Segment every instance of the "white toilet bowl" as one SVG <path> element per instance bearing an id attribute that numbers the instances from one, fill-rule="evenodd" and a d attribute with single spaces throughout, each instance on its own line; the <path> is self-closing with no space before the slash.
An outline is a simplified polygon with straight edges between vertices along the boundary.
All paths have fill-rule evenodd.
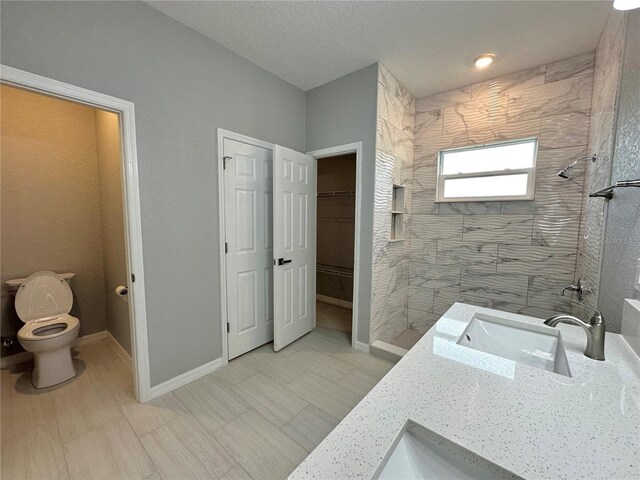
<path id="1" fill-rule="evenodd" d="M 38 388 L 45 388 L 65 381 L 77 375 L 72 363 L 70 347 L 73 340 L 78 336 L 80 324 L 78 319 L 68 314 L 73 304 L 73 297 L 70 287 L 64 279 L 53 272 L 41 271 L 28 276 L 17 290 L 15 302 L 16 312 L 25 325 L 18 331 L 17 337 L 24 349 L 34 355 L 34 369 L 32 373 L 32 384 Z"/>

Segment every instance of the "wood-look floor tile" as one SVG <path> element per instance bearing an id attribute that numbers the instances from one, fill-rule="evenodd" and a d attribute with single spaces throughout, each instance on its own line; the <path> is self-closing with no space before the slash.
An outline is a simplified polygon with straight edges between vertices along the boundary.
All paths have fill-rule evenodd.
<path id="1" fill-rule="evenodd" d="M 255 411 L 250 409 L 217 431 L 215 435 L 218 440 L 232 455 L 239 464 L 255 479 L 282 479 L 287 477 L 302 461 L 307 455 L 307 451 Z"/>
<path id="2" fill-rule="evenodd" d="M 35 394 L 26 394 L 15 392 L 11 393 L 8 389 L 2 391 L 2 408 L 0 409 L 1 423 L 1 438 L 5 444 L 11 439 L 35 428 L 46 426 L 50 426 L 57 429 L 53 404 L 50 393 Z"/>
<path id="3" fill-rule="evenodd" d="M 306 407 L 309 404 L 296 395 L 284 389 L 267 376 L 262 374 L 257 374 L 241 382 L 231 389 L 250 406 L 272 423 L 278 427 L 281 427 Z"/>
<path id="4" fill-rule="evenodd" d="M 395 365 L 394 363 L 374 356 L 358 352 L 349 346 L 347 346 L 342 348 L 337 352 L 331 355 L 334 359 L 339 361 L 344 364 L 351 365 L 381 378 Z"/>
<path id="5" fill-rule="evenodd" d="M 338 421 L 323 411 L 313 405 L 309 405 L 284 426 L 282 430 L 300 445 L 309 451 L 315 449 L 333 429 L 338 423 Z"/>
<path id="6" fill-rule="evenodd" d="M 314 373 L 311 373 L 290 383 L 286 388 L 297 395 L 330 415 L 339 421 L 346 416 L 360 400 L 361 396 L 345 388 L 340 385 Z"/>
<path id="7" fill-rule="evenodd" d="M 320 337 L 325 338 L 339 345 L 343 346 L 351 344 L 351 333 L 349 333 L 328 328 L 316 327 L 311 333 Z"/>
<path id="8" fill-rule="evenodd" d="M 236 466 L 221 478 L 220 480 L 254 480 L 241 466 Z"/>
<path id="9" fill-rule="evenodd" d="M 134 399 L 121 406 L 123 412 L 136 434 L 140 437 L 176 418 L 187 411 L 185 407 L 173 393 L 169 393 L 143 404 L 139 403 Z"/>
<path id="10" fill-rule="evenodd" d="M 144 479 L 154 473 L 154 467 L 132 428 L 124 417 L 119 418 L 65 444 L 64 450 L 68 465 L 71 480 L 108 479 L 118 480 L 131 479 Z"/>
<path id="11" fill-rule="evenodd" d="M 77 358 L 82 360 L 86 363 L 88 368 L 104 383 L 109 385 L 110 392 L 115 400 L 121 405 L 128 403 L 135 397 L 133 378 L 133 373 L 127 366 L 107 340 L 92 343 L 76 347 L 77 354 Z"/>
<path id="12" fill-rule="evenodd" d="M 230 387 L 248 378 L 256 373 L 256 367 L 248 360 L 248 356 L 252 353 L 250 351 L 249 353 L 231 360 L 228 363 L 211 374 L 214 377 L 225 386 Z"/>
<path id="13" fill-rule="evenodd" d="M 363 397 L 367 395 L 372 388 L 380 381 L 380 377 L 360 370 L 357 368 L 353 370 L 345 377 L 338 382 L 339 385 Z"/>
<path id="14" fill-rule="evenodd" d="M 144 480 L 162 480 L 160 476 L 157 472 L 154 472 L 153 474 L 145 478 Z"/>
<path id="15" fill-rule="evenodd" d="M 291 361 L 296 363 L 309 372 L 315 373 L 331 381 L 336 382 L 343 378 L 354 368 L 353 365 L 347 364 L 345 362 L 319 352 L 310 350 L 311 351 L 298 351 L 290 356 Z"/>
<path id="16" fill-rule="evenodd" d="M 255 350 L 247 355 L 248 360 L 254 365 L 257 371 L 269 377 L 275 382 L 283 386 L 296 379 L 307 372 L 299 365 L 291 361 L 289 356 L 283 356 L 278 352 L 274 352 L 268 345 Z"/>
<path id="17" fill-rule="evenodd" d="M 8 439 L 2 438 L 0 478 L 5 479 L 27 480 L 58 479 L 68 478 L 68 474 L 62 447 L 57 427 L 49 423 L 48 425 L 40 424 L 32 424 L 19 435 L 15 435 Z"/>
<path id="18" fill-rule="evenodd" d="M 343 345 L 337 343 L 333 341 L 325 336 L 313 332 L 297 340 L 298 346 L 297 352 L 315 351 L 329 355 L 339 350 Z"/>
<path id="19" fill-rule="evenodd" d="M 64 387 L 50 393 L 62 442 L 65 443 L 117 418 L 122 415 L 122 411 L 110 392 L 110 385 L 104 383 L 97 378 L 89 367 L 82 375 Z"/>
<path id="20" fill-rule="evenodd" d="M 152 460 L 161 477 L 167 479 L 218 479 L 231 470 L 235 465 L 231 457 L 212 435 L 190 414 L 185 414 L 146 435 L 141 438 L 141 442 Z"/>
<path id="21" fill-rule="evenodd" d="M 203 377 L 174 391 L 174 394 L 199 422 L 211 432 L 213 432 L 235 418 L 247 409 L 246 403 L 228 387 L 221 383 L 216 376 L 210 374 Z"/>

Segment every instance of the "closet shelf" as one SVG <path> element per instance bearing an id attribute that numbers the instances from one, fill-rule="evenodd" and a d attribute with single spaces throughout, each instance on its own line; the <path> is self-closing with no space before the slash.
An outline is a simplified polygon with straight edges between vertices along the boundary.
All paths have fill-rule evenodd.
<path id="1" fill-rule="evenodd" d="M 356 192 L 355 190 L 344 190 L 340 191 L 330 191 L 318 192 L 317 195 L 319 197 L 326 197 L 347 196 L 354 196 Z"/>
<path id="2" fill-rule="evenodd" d="M 317 264 L 316 267 L 317 273 L 323 273 L 342 277 L 353 278 L 354 274 L 352 268 L 341 267 L 323 264 Z"/>

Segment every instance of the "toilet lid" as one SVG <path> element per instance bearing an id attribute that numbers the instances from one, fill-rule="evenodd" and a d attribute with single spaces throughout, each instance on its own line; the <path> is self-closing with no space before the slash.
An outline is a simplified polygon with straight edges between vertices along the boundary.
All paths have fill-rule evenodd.
<path id="1" fill-rule="evenodd" d="M 72 292 L 67 282 L 54 272 L 46 271 L 41 271 L 33 274 L 26 278 L 16 293 L 15 304 L 16 311 L 21 320 L 25 323 L 31 321 L 50 318 L 55 316 L 69 313 L 73 303 L 73 297 Z"/>

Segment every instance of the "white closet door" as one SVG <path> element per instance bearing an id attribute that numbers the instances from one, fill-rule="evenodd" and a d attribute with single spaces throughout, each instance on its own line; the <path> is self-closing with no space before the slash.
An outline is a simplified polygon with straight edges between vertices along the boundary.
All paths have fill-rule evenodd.
<path id="1" fill-rule="evenodd" d="M 271 341 L 273 337 L 273 248 L 272 217 L 273 193 L 273 169 L 272 152 L 267 149 L 224 138 L 223 144 L 225 187 L 225 221 L 227 250 L 226 263 L 228 342 L 229 360 Z"/>
<path id="2" fill-rule="evenodd" d="M 274 232 L 274 350 L 278 351 L 293 341 L 312 330 L 315 324 L 316 240 L 316 161 L 313 157 L 279 146 L 274 147 L 274 204 L 273 208 Z"/>

